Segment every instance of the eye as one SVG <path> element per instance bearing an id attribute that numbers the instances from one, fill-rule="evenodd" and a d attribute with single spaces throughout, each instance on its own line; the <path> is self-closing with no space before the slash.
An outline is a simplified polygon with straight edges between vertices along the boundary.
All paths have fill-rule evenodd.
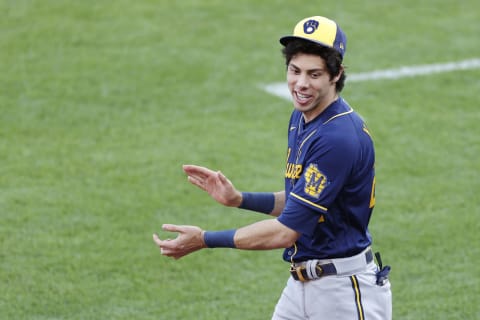
<path id="1" fill-rule="evenodd" d="M 300 72 L 299 69 L 295 68 L 291 66 L 288 68 L 289 73 L 297 75 L 301 73 Z"/>

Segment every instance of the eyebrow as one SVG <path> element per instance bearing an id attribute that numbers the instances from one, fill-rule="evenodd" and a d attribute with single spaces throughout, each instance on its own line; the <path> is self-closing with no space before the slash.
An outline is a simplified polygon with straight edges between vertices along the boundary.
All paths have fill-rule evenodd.
<path id="1" fill-rule="evenodd" d="M 321 68 L 317 68 L 306 70 L 308 73 L 319 72 L 323 72 L 327 71 L 325 69 L 320 67 Z M 296 69 L 300 70 L 302 68 L 300 68 L 294 64 L 290 62 L 289 67 L 291 66 Z"/>

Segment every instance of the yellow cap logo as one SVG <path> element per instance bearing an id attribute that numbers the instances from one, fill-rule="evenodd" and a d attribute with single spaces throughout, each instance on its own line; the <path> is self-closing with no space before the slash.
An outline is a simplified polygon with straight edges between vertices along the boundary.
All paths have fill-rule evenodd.
<path id="1" fill-rule="evenodd" d="M 337 30 L 336 23 L 326 18 L 322 17 L 311 17 L 313 18 L 308 18 L 301 21 L 297 24 L 294 30 L 294 36 L 306 38 L 320 43 L 327 46 L 332 47 L 334 43 Z"/>

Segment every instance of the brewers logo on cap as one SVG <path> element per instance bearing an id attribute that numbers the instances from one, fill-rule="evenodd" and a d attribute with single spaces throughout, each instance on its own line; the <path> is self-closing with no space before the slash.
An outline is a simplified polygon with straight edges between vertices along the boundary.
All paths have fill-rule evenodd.
<path id="1" fill-rule="evenodd" d="M 346 48 L 346 35 L 334 21 L 321 16 L 312 16 L 304 19 L 297 23 L 291 36 L 285 36 L 280 39 L 280 43 L 283 45 L 287 45 L 291 41 L 295 39 L 302 39 L 311 41 L 318 44 L 332 48 L 339 52 L 342 57 L 344 56 Z"/>

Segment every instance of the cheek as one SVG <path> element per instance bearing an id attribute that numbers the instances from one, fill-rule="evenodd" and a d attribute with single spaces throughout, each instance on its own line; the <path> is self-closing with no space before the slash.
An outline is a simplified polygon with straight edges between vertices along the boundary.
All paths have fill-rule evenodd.
<path id="1" fill-rule="evenodd" d="M 329 82 L 328 78 L 323 78 L 321 79 L 317 79 L 312 85 L 315 91 L 322 91 L 330 85 L 330 80 Z"/>
<path id="2" fill-rule="evenodd" d="M 288 77 L 287 75 L 287 84 L 289 89 L 293 89 L 295 86 L 296 81 L 291 77 Z"/>

